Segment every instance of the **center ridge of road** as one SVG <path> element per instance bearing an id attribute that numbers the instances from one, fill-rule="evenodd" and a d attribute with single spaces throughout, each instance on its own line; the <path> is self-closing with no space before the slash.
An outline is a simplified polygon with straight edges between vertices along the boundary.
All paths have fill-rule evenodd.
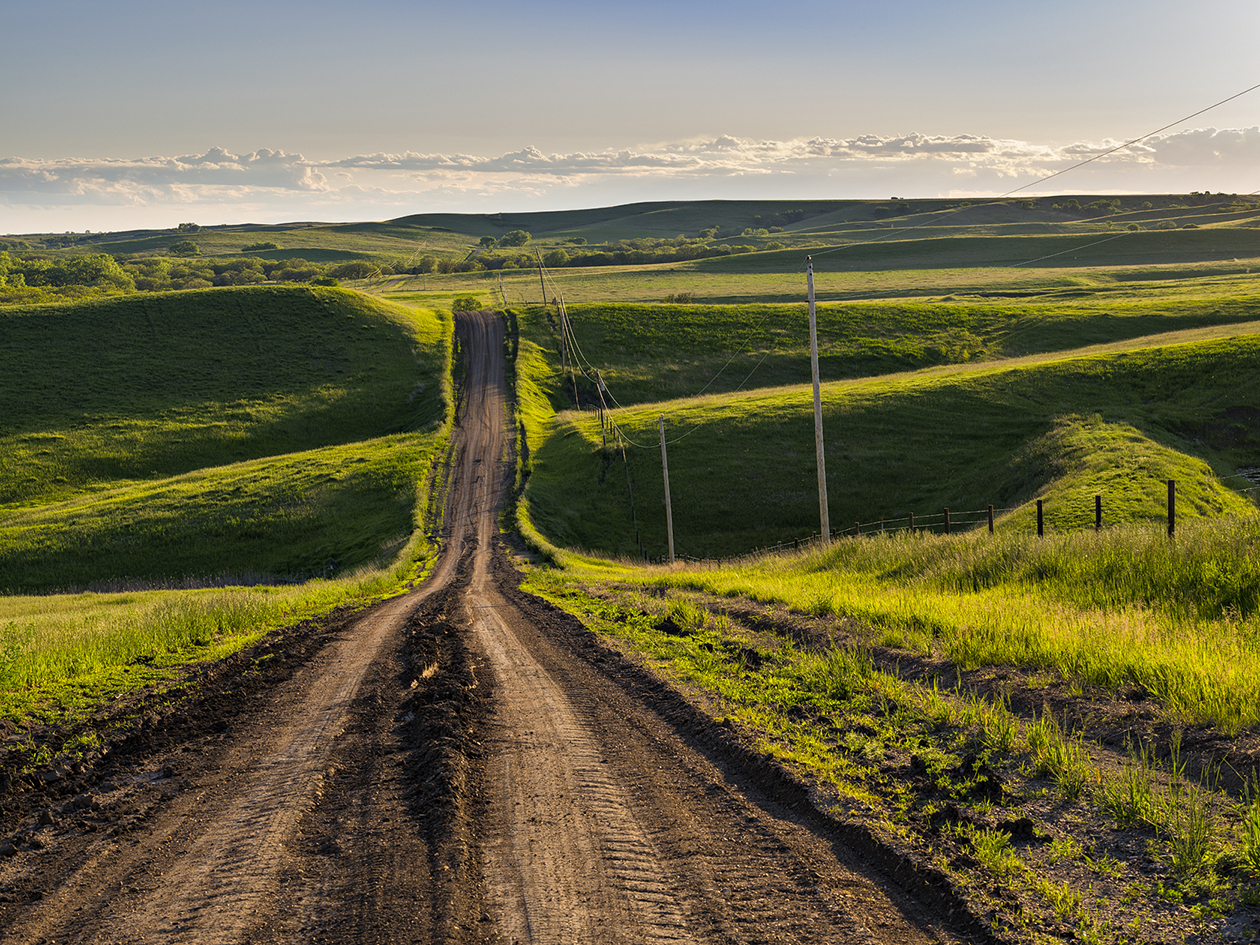
<path id="1" fill-rule="evenodd" d="M 696 710 L 546 603 L 523 593 L 497 531 L 511 466 L 503 318 L 486 311 L 456 315 L 456 337 L 466 361 L 447 489 L 443 553 L 429 580 L 411 593 L 334 624 L 267 644 L 278 658 L 204 685 L 202 694 L 164 719 L 161 731 L 103 762 L 81 808 L 34 797 L 4 827 L 51 821 L 46 842 L 0 861 L 0 943 L 547 943 L 922 943 L 959 941 L 945 917 L 847 849 L 816 810 L 704 734 Z"/>

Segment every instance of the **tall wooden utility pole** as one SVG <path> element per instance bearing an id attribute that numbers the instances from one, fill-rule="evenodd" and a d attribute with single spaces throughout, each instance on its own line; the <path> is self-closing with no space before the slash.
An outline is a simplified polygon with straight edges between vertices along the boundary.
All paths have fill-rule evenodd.
<path id="1" fill-rule="evenodd" d="M 669 562 L 671 566 L 675 563 L 674 540 L 670 491 L 667 460 L 664 421 L 664 416 L 660 414 L 659 423 L 664 482 L 665 501 L 667 522 L 668 548 Z"/>
<path id="2" fill-rule="evenodd" d="M 820 382 L 812 256 L 807 256 L 808 301 L 815 429 L 818 487 L 820 506 L 821 530 L 822 543 L 824 547 L 829 546 L 830 538 L 829 516 L 821 407 Z"/>
<path id="3" fill-rule="evenodd" d="M 565 351 L 568 352 L 567 342 L 571 340 L 571 327 L 567 318 L 567 311 L 564 304 L 562 293 L 559 298 L 558 307 L 562 336 L 566 341 Z M 578 409 L 582 409 L 578 387 L 576 379 L 577 370 L 574 357 L 571 352 L 567 356 L 568 370 L 571 376 L 574 395 L 574 402 Z"/>
<path id="4" fill-rule="evenodd" d="M 540 279 L 540 285 L 542 289 L 542 302 L 544 309 L 547 307 L 547 300 L 545 282 L 543 269 L 543 265 L 540 253 L 536 249 L 536 258 L 538 266 L 538 270 Z"/>
<path id="5" fill-rule="evenodd" d="M 600 411 L 601 433 L 603 440 L 603 448 L 607 450 L 607 433 L 605 417 L 607 409 L 604 395 L 606 388 L 602 378 L 602 372 L 596 370 L 597 391 L 600 402 Z"/>

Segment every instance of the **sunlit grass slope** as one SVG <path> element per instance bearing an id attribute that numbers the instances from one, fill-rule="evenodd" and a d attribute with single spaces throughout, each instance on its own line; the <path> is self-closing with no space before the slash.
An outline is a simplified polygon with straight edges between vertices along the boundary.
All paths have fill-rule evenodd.
<path id="1" fill-rule="evenodd" d="M 1158 699 L 1172 718 L 1185 723 L 1213 725 L 1228 735 L 1260 724 L 1260 650 L 1256 643 L 1260 620 L 1260 518 L 1254 515 L 1188 522 L 1172 542 L 1157 529 L 1128 526 L 1103 532 L 1080 531 L 1036 539 L 1014 534 L 954 536 L 904 535 L 841 540 L 827 550 L 815 548 L 712 571 L 634 574 L 634 579 L 789 606 L 801 612 L 857 618 L 849 627 L 861 644 L 887 646 L 951 661 L 964 668 L 1005 665 L 1047 671 L 1042 684 L 1063 680 L 1102 687 L 1116 694 L 1131 686 Z"/>
<path id="2" fill-rule="evenodd" d="M 925 367 L 1071 349 L 1202 327 L 1260 320 L 1260 295 L 1240 295 L 1229 298 L 1099 304 L 1068 303 L 902 302 L 831 304 L 818 306 L 820 369 L 823 380 L 871 376 Z M 757 305 L 648 305 L 587 303 L 567 307 L 583 362 L 599 370 L 617 402 L 626 405 L 712 393 L 797 383 L 810 379 L 808 313 L 805 304 Z M 525 313 L 520 322 L 523 337 L 558 356 L 559 339 L 554 320 Z M 580 384 L 578 396 L 588 405 L 596 400 L 594 386 Z M 571 387 L 556 408 L 574 405 Z"/>
<path id="3" fill-rule="evenodd" d="M 157 480 L 206 467 L 356 441 L 424 427 L 442 420 L 443 327 L 437 317 L 337 289 L 254 287 L 136 296 L 104 301 L 5 309 L 0 315 L 0 342 L 5 368 L 0 374 L 0 507 L 57 501 L 86 490 L 109 488 L 119 480 Z"/>
<path id="4" fill-rule="evenodd" d="M 1260 338 L 1252 336 L 1018 365 L 833 383 L 823 389 L 831 521 L 836 530 L 917 513 L 921 525 L 948 506 L 957 517 L 993 505 L 1012 509 L 1042 495 L 1052 529 L 1092 522 L 1092 495 L 1102 492 L 1108 523 L 1156 519 L 1164 514 L 1164 480 L 1178 479 L 1182 516 L 1213 515 L 1250 507 L 1213 474 L 1231 474 L 1260 455 L 1255 403 L 1260 403 Z M 666 540 L 657 417 L 665 414 L 677 551 L 696 556 L 727 555 L 811 535 L 818 527 L 811 393 L 808 386 L 663 403 L 616 412 L 616 421 L 632 445 L 626 449 L 630 487 L 619 451 L 601 450 L 600 426 L 594 414 L 563 414 L 551 425 L 540 419 L 544 406 L 523 411 L 535 439 L 526 509 L 543 535 L 557 544 L 612 554 L 637 554 L 630 498 L 632 488 L 641 544 L 652 556 L 664 553 Z M 1025 506 L 1001 527 L 1031 527 L 1031 512 Z M 544 374 L 536 381 L 540 397 L 559 385 L 557 376 Z M 525 364 L 541 364 L 538 348 L 522 343 Z"/>
<path id="5" fill-rule="evenodd" d="M 56 503 L 11 512 L 0 518 L 0 591 L 40 591 L 90 587 L 113 588 L 133 581 L 179 584 L 183 581 L 229 583 L 302 580 L 389 562 L 403 547 L 428 501 L 423 486 L 436 441 L 432 434 L 400 434 L 389 437 L 215 467 L 156 482 L 133 483 Z"/>
<path id="6" fill-rule="evenodd" d="M 300 580 L 389 565 L 429 507 L 425 481 L 448 411 L 448 324 L 434 312 L 404 308 L 341 290 L 263 289 L 209 291 L 37 308 L 0 315 L 7 353 L 21 355 L 0 382 L 0 447 L 4 461 L 0 484 L 0 591 L 16 593 L 127 585 Z"/>

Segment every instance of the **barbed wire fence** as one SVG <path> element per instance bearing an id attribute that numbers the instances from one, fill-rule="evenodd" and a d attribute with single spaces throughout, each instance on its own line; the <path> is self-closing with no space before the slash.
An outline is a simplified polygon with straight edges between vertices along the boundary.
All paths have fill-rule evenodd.
<path id="1" fill-rule="evenodd" d="M 869 539 L 901 533 L 908 534 L 963 535 L 986 529 L 990 535 L 996 534 L 1000 516 L 1025 511 L 1037 514 L 1036 534 L 1041 538 L 1048 532 L 1063 534 L 1071 531 L 1102 530 L 1111 527 L 1102 516 L 1106 506 L 1102 494 L 1095 494 L 1093 509 L 1065 521 L 1059 514 L 1055 524 L 1048 526 L 1045 521 L 1046 499 L 1035 500 L 1035 504 L 998 508 L 991 505 L 981 509 L 959 511 L 947 508 L 926 514 L 908 513 L 904 516 L 871 518 L 866 521 L 858 520 L 846 528 L 832 529 L 831 539 Z M 700 556 L 676 552 L 676 561 L 704 569 L 750 565 L 785 553 L 812 549 L 821 545 L 821 535 L 816 531 L 806 536 L 784 540 L 736 554 Z M 1173 536 L 1176 524 L 1175 480 L 1166 480 L 1168 488 L 1167 534 Z M 648 555 L 645 550 L 642 557 L 646 564 L 668 564 L 667 555 Z M 1235 494 L 1254 497 L 1260 490 L 1258 483 L 1245 488 L 1231 489 Z M 1217 482 L 1239 478 L 1252 483 L 1260 474 L 1259 469 L 1252 474 L 1221 477 Z"/>

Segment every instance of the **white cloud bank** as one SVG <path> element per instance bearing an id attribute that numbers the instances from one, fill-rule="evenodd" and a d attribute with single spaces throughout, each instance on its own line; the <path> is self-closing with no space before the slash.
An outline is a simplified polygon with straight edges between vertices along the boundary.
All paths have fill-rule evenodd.
<path id="1" fill-rule="evenodd" d="M 833 198 L 976 196 L 1005 194 L 1116 146 L 1120 141 L 1081 142 L 1059 146 L 970 135 L 938 136 L 913 135 L 767 141 L 728 136 L 616 150 L 549 154 L 531 146 L 495 157 L 415 152 L 364 154 L 331 161 L 309 160 L 300 154 L 268 149 L 237 155 L 215 147 L 204 154 L 133 159 L 0 159 L 0 231 L 13 233 L 71 229 L 119 229 L 129 226 L 168 226 L 177 218 L 207 223 L 309 219 L 380 219 L 429 210 L 553 209 L 650 199 Z M 1038 187 L 1027 188 L 1026 194 L 1218 191 L 1249 193 L 1260 188 L 1260 128 L 1216 130 L 1209 127 L 1150 138 Z"/>

